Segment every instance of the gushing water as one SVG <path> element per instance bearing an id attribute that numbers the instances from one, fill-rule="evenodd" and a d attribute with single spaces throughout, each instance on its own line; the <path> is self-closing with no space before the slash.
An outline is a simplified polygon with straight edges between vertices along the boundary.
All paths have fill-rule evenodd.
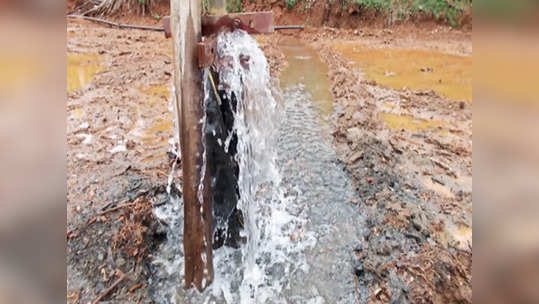
<path id="1" fill-rule="evenodd" d="M 356 216 L 349 202 L 353 194 L 348 178 L 336 161 L 332 148 L 320 131 L 319 118 L 308 102 L 309 97 L 300 86 L 286 89 L 282 97 L 278 85 L 272 84 L 266 59 L 254 40 L 243 31 L 221 34 L 218 38 L 218 56 L 226 63 L 219 75 L 220 90 L 224 90 L 230 99 L 235 96 L 233 131 L 222 144 L 228 150 L 234 133 L 237 135 L 236 160 L 239 166 L 238 186 L 239 190 L 238 208 L 243 212 L 244 223 L 243 236 L 248 241 L 238 249 L 223 247 L 214 251 L 214 282 L 204 293 L 184 289 L 182 241 L 183 211 L 181 196 L 171 195 L 170 203 L 154 208 L 154 214 L 166 225 L 167 239 L 160 247 L 153 264 L 154 280 L 149 286 L 156 303 L 347 303 L 354 297 L 353 281 L 349 276 L 349 253 L 358 242 L 362 219 Z M 175 186 L 170 185 L 171 193 L 177 192 Z M 212 87 L 206 86 L 206 97 Z"/>
<path id="2" fill-rule="evenodd" d="M 306 221 L 300 217 L 291 215 L 289 208 L 294 197 L 285 195 L 282 179 L 277 166 L 277 156 L 276 143 L 278 128 L 282 113 L 273 96 L 270 84 L 269 68 L 266 59 L 254 40 L 242 30 L 220 35 L 218 39 L 218 57 L 232 60 L 220 74 L 220 81 L 230 100 L 235 95 L 237 103 L 234 113 L 234 132 L 238 138 L 236 160 L 239 166 L 239 175 L 238 182 L 240 197 L 238 207 L 244 213 L 247 244 L 241 248 L 242 275 L 243 279 L 239 283 L 239 303 L 264 303 L 270 299 L 278 299 L 287 279 L 291 273 L 300 269 L 307 270 L 305 262 L 300 256 L 305 246 L 313 245 L 314 237 L 302 244 L 289 242 L 293 233 L 302 229 Z"/>

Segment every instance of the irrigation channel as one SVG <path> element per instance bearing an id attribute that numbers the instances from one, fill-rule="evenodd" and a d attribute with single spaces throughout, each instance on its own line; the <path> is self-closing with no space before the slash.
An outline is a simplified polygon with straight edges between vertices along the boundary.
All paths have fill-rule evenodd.
<path id="1" fill-rule="evenodd" d="M 184 282 L 182 243 L 183 209 L 181 196 L 172 195 L 168 203 L 154 208 L 154 215 L 168 226 L 167 240 L 161 244 L 153 263 L 155 274 L 150 283 L 150 293 L 156 303 L 355 303 L 358 296 L 365 298 L 365 290 L 355 282 L 351 263 L 353 251 L 361 242 L 365 218 L 349 203 L 354 195 L 350 178 L 338 162 L 331 144 L 328 122 L 333 106 L 323 65 L 313 51 L 291 40 L 282 46 L 289 64 L 281 79 L 281 85 L 270 79 L 267 61 L 254 39 L 241 30 L 220 35 L 218 39 L 218 55 L 234 58 L 230 68 L 220 75 L 221 83 L 228 83 L 227 92 L 238 97 L 233 128 L 238 137 L 236 158 L 239 165 L 238 185 L 240 198 L 238 205 L 243 214 L 244 228 L 240 234 L 247 240 L 239 249 L 224 246 L 214 251 L 215 280 L 203 293 L 179 287 Z M 248 55 L 250 59 L 247 67 L 240 62 L 240 56 Z M 223 145 L 228 146 L 233 135 L 229 134 Z M 205 94 L 208 99 L 211 87 L 206 85 Z M 182 188 L 172 183 L 169 187 Z M 210 123 L 204 128 L 212 128 Z"/>

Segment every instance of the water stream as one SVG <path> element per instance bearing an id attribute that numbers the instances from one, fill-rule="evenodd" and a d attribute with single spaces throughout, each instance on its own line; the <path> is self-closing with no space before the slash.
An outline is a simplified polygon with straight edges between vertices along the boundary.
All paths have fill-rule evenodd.
<path id="1" fill-rule="evenodd" d="M 244 214 L 244 235 L 248 241 L 239 249 L 223 247 L 214 251 L 215 279 L 211 286 L 201 293 L 183 288 L 183 265 L 182 242 L 183 210 L 181 197 L 174 195 L 168 203 L 154 208 L 154 213 L 167 227 L 167 239 L 160 247 L 154 258 L 154 277 L 149 287 L 156 303 L 354 303 L 357 296 L 351 263 L 353 249 L 360 246 L 365 220 L 350 202 L 354 195 L 350 179 L 337 160 L 331 144 L 327 124 L 322 123 L 330 113 L 327 106 L 332 104 L 323 91 L 314 97 L 312 87 L 327 86 L 327 79 L 317 84 L 309 83 L 309 78 L 293 82 L 285 81 L 281 87 L 270 79 L 267 61 L 254 40 L 242 31 L 219 35 L 218 42 L 218 56 L 231 58 L 230 65 L 220 74 L 221 82 L 229 85 L 221 88 L 240 97 L 236 107 L 234 129 L 238 136 L 236 159 L 240 167 L 238 184 L 240 195 L 238 206 Z M 302 67 L 297 64 L 310 64 L 308 59 L 290 58 L 288 69 L 296 70 Z M 308 49 L 299 45 L 288 45 L 295 51 L 291 56 L 312 55 Z M 242 59 L 249 56 L 247 65 Z M 230 138 L 222 144 L 229 145 Z"/>

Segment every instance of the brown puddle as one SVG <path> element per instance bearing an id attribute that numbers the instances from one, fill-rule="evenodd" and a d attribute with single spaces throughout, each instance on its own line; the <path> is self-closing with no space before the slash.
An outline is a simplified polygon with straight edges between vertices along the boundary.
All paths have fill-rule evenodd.
<path id="1" fill-rule="evenodd" d="M 445 125 L 443 121 L 429 120 L 419 119 L 412 116 L 395 114 L 389 113 L 382 113 L 379 115 L 389 128 L 398 130 L 405 129 L 413 132 L 416 131 L 422 131 L 439 127 L 443 127 Z"/>
<path id="2" fill-rule="evenodd" d="M 432 90 L 450 99 L 472 101 L 472 56 L 460 56 L 428 51 L 403 49 L 374 49 L 365 47 L 357 43 L 337 43 L 333 45 L 334 49 L 355 63 L 363 72 L 366 78 L 396 90 L 400 90 L 405 87 L 414 90 Z"/>
<path id="3" fill-rule="evenodd" d="M 102 67 L 98 64 L 99 60 L 99 55 L 86 54 L 68 53 L 67 56 L 67 92 L 71 93 L 83 87 L 92 81 L 93 78 L 96 73 L 102 70 Z"/>
<path id="4" fill-rule="evenodd" d="M 151 85 L 149 86 L 141 86 L 136 89 L 144 96 L 141 104 L 135 105 L 135 119 L 140 120 L 135 123 L 135 129 L 132 131 L 135 136 L 137 141 L 139 141 L 147 148 L 151 150 L 157 150 L 161 151 L 169 145 L 168 141 L 173 132 L 174 124 L 171 115 L 167 112 L 161 114 L 161 110 L 156 113 L 154 107 L 160 104 L 167 103 L 170 96 L 169 86 L 165 85 Z M 159 152 L 156 154 L 151 154 L 144 157 L 143 162 L 148 163 L 163 158 L 163 153 Z M 141 114 L 146 112 L 148 114 Z"/>
<path id="5" fill-rule="evenodd" d="M 170 100 L 170 91 L 168 86 L 158 85 L 151 85 L 153 86 L 145 87 L 139 87 L 138 89 L 141 93 L 154 97 L 158 98 L 162 98 L 166 100 Z"/>
<path id="6" fill-rule="evenodd" d="M 298 39 L 292 38 L 288 38 L 282 40 L 279 44 L 287 60 L 287 65 L 280 76 L 281 89 L 291 86 L 302 84 L 307 92 L 311 95 L 311 100 L 317 107 L 322 115 L 327 116 L 333 114 L 333 99 L 330 92 L 330 84 L 327 76 L 328 70 L 327 66 L 322 62 L 315 50 L 301 43 Z"/>
<path id="7" fill-rule="evenodd" d="M 161 121 L 155 124 L 147 131 L 148 135 L 160 133 L 158 132 L 164 132 L 169 131 L 173 129 L 173 122 L 168 120 L 161 120 Z"/>
<path id="8" fill-rule="evenodd" d="M 153 147 L 164 147 L 168 146 L 169 134 L 172 134 L 173 126 L 173 121 L 171 120 L 160 119 L 152 123 L 151 127 L 140 130 L 143 132 L 138 133 L 139 137 L 143 144 Z"/>

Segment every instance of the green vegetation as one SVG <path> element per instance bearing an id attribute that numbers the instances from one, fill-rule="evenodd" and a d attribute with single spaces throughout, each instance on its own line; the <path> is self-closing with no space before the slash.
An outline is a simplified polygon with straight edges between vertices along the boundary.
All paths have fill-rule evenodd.
<path id="1" fill-rule="evenodd" d="M 291 8 L 295 6 L 297 2 L 297 0 L 286 0 L 286 4 L 287 8 Z"/>
<path id="2" fill-rule="evenodd" d="M 412 13 L 416 13 L 420 12 L 430 14 L 437 20 L 441 19 L 446 21 L 453 26 L 458 26 L 458 17 L 467 11 L 465 10 L 471 9 L 472 4 L 471 0 L 415 0 L 412 6 Z"/>
<path id="3" fill-rule="evenodd" d="M 463 14 L 469 10 L 471 10 L 472 0 L 351 0 L 358 4 L 363 8 L 373 10 L 387 14 L 395 20 L 401 20 L 416 16 L 420 14 L 425 14 L 430 15 L 436 19 L 448 22 L 452 26 L 458 26 L 458 18 Z"/>
<path id="4" fill-rule="evenodd" d="M 227 11 L 231 13 L 235 13 L 243 11 L 242 10 L 242 1 L 240 0 L 227 0 Z"/>
<path id="5" fill-rule="evenodd" d="M 377 11 L 384 12 L 388 11 L 391 7 L 392 2 L 395 2 L 395 0 L 351 0 L 358 4 L 362 7 L 370 10 L 374 10 Z"/>
<path id="6" fill-rule="evenodd" d="M 405 20 L 422 15 L 432 16 L 434 19 L 446 22 L 452 26 L 458 26 L 459 18 L 466 13 L 471 13 L 472 0 L 317 0 L 320 1 L 329 1 L 331 4 L 337 1 L 342 3 L 343 8 L 347 8 L 350 4 L 355 4 L 359 5 L 361 10 L 368 10 L 377 12 L 388 16 L 390 23 L 399 20 Z M 289 9 L 293 7 L 301 1 L 307 4 L 312 4 L 313 0 L 286 0 L 286 5 Z M 305 6 L 306 8 L 311 5 Z"/>

